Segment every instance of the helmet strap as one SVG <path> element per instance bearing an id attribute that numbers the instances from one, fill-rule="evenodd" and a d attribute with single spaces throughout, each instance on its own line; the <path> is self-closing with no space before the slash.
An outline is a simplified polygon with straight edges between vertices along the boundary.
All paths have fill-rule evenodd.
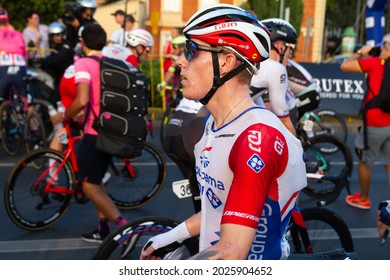
<path id="1" fill-rule="evenodd" d="M 273 45 L 275 44 L 271 44 L 271 48 L 277 52 L 280 57 L 280 58 L 279 62 L 283 64 L 284 57 L 288 47 L 285 48 L 282 53 Z"/>
<path id="2" fill-rule="evenodd" d="M 199 100 L 201 104 L 206 105 L 207 105 L 209 101 L 215 93 L 220 86 L 221 86 L 227 81 L 238 74 L 239 73 L 246 69 L 247 65 L 243 63 L 239 66 L 228 73 L 223 77 L 221 79 L 220 75 L 219 68 L 218 54 L 213 52 L 212 51 L 213 70 L 214 72 L 213 85 L 209 92 L 201 99 Z"/>

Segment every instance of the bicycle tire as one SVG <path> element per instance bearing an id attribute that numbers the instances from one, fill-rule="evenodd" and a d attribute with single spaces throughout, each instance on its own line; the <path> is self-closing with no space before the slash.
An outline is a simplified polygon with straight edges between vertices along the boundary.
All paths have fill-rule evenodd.
<path id="1" fill-rule="evenodd" d="M 117 207 L 124 210 L 128 210 L 142 207 L 154 199 L 162 189 L 164 185 L 166 174 L 166 162 L 160 151 L 153 145 L 147 142 L 144 145 L 142 155 L 136 158 L 128 159 L 135 173 L 135 177 L 132 177 L 126 169 L 124 159 L 113 158 L 113 164 L 109 169 L 115 176 L 111 176 L 106 186 L 109 195 Z"/>
<path id="2" fill-rule="evenodd" d="M 351 176 L 353 169 L 353 158 L 350 149 L 345 144 L 335 137 L 328 135 L 320 135 L 307 140 L 303 145 L 305 160 L 315 166 L 320 166 L 325 174 L 332 176 L 337 176 L 341 174 L 346 167 L 348 171 L 348 176 Z M 340 190 L 330 181 L 312 180 L 308 180 L 307 185 L 302 191 L 309 196 L 316 198 L 322 198 L 326 199 Z"/>
<path id="3" fill-rule="evenodd" d="M 341 217 L 334 212 L 328 209 L 315 207 L 316 208 L 306 208 L 301 210 L 302 215 L 304 220 L 311 244 L 314 253 L 324 252 L 342 248 L 347 252 L 354 252 L 354 246 L 352 237 L 348 227 Z M 301 234 L 298 241 L 295 236 L 289 240 L 290 243 L 291 253 L 298 254 L 302 253 L 307 254 L 301 250 L 304 248 Z M 296 241 L 302 247 L 299 249 L 293 245 Z M 298 226 L 294 224 L 291 230 Z"/>
<path id="4" fill-rule="evenodd" d="M 50 116 L 48 112 L 49 110 L 48 108 L 51 103 L 43 99 L 38 98 L 34 98 L 32 104 L 34 110 L 39 116 L 43 122 L 45 130 L 45 134 L 47 138 L 45 142 L 50 142 L 54 134 L 54 128 L 52 123 L 50 120 Z"/>
<path id="5" fill-rule="evenodd" d="M 21 148 L 22 143 L 22 136 L 20 130 L 20 124 L 16 113 L 13 107 L 8 100 L 2 102 L 0 109 L 0 117 L 1 115 L 0 128 L 2 141 L 2 145 L 6 153 L 12 156 L 14 156 L 18 154 Z"/>
<path id="6" fill-rule="evenodd" d="M 346 143 L 348 136 L 348 131 L 346 123 L 342 115 L 332 109 L 326 108 L 317 108 L 312 112 L 315 116 L 310 118 L 314 119 L 313 131 L 315 136 L 320 135 L 332 135 Z"/>
<path id="7" fill-rule="evenodd" d="M 49 176 L 48 168 L 42 168 L 49 164 L 49 158 L 59 163 L 64 159 L 64 155 L 57 151 L 49 149 L 37 150 L 25 155 L 15 166 L 12 170 L 7 180 L 4 192 L 5 206 L 7 214 L 14 224 L 26 230 L 37 231 L 46 229 L 58 222 L 65 213 L 70 203 L 73 193 L 73 184 L 75 181 L 75 177 L 73 169 L 69 161 L 66 161 L 58 173 L 58 188 L 63 187 L 63 193 L 47 192 L 44 189 Z M 36 166 L 42 166 L 38 169 Z"/>
<path id="8" fill-rule="evenodd" d="M 24 137 L 26 148 L 27 153 L 29 153 L 34 150 L 39 149 L 41 149 L 47 147 L 46 134 L 43 121 L 40 117 L 35 111 L 30 111 L 27 116 L 27 120 L 24 127 Z"/>
<path id="9" fill-rule="evenodd" d="M 130 221 L 124 225 L 114 230 L 107 236 L 94 253 L 93 259 L 97 260 L 114 259 L 139 259 L 141 250 L 150 238 L 160 233 L 167 232 L 179 224 L 177 221 L 163 217 L 145 217 L 131 221 Z M 186 258 L 192 256 L 198 252 L 199 246 L 199 240 L 196 238 L 191 238 L 183 242 L 184 256 Z M 123 253 L 127 249 L 128 253 Z M 175 257 L 171 255 L 171 260 Z"/>

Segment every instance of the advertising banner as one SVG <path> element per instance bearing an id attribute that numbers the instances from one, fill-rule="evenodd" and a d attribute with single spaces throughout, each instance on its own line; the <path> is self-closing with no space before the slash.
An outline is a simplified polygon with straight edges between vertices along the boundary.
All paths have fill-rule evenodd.
<path id="1" fill-rule="evenodd" d="M 306 68 L 313 77 L 320 89 L 320 93 L 321 99 L 320 106 L 324 108 L 331 108 L 344 115 L 358 115 L 362 101 L 366 91 L 366 84 L 365 75 L 362 73 L 357 73 L 345 72 L 340 69 L 340 64 L 314 63 L 299 63 L 305 68 Z"/>

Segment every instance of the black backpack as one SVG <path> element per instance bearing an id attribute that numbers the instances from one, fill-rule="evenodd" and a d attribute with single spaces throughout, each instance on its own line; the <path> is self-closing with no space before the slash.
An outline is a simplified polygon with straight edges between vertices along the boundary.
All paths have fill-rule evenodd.
<path id="1" fill-rule="evenodd" d="M 146 122 L 144 117 L 147 113 L 147 105 L 146 92 L 148 87 L 148 83 L 145 74 L 130 64 L 120 60 L 105 57 L 101 58 L 94 56 L 88 56 L 99 61 L 100 65 L 101 90 L 100 99 L 100 111 L 99 116 L 92 110 L 91 110 L 95 117 L 93 128 L 98 132 L 96 147 L 101 150 L 113 156 L 130 158 L 139 156 L 142 152 L 143 145 L 147 135 Z"/>
<path id="2" fill-rule="evenodd" d="M 384 72 L 381 85 L 380 90 L 377 96 L 375 96 L 363 107 L 367 110 L 373 108 L 380 108 L 383 112 L 388 113 L 390 113 L 390 59 L 386 59 L 384 67 Z"/>

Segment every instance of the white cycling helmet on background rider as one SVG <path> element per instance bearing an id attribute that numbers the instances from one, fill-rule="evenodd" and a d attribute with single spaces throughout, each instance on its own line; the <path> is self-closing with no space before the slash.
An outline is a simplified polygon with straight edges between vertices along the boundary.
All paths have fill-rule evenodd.
<path id="1" fill-rule="evenodd" d="M 147 48 L 149 48 L 153 46 L 154 45 L 154 41 L 153 37 L 149 31 L 142 29 L 135 29 L 128 32 L 126 32 L 125 36 L 126 44 L 130 45 L 131 47 L 135 47 L 139 45 L 141 45 Z"/>
<path id="2" fill-rule="evenodd" d="M 189 39 L 186 43 L 185 54 L 186 59 L 190 61 L 197 53 L 198 44 L 190 39 L 198 39 L 210 45 L 213 49 L 212 55 L 214 71 L 214 83 L 210 91 L 199 101 L 203 104 L 207 104 L 218 88 L 228 80 L 242 71 L 246 70 L 251 74 L 256 73 L 259 68 L 260 62 L 268 59 L 270 50 L 270 39 L 268 30 L 261 25 L 255 15 L 240 8 L 229 4 L 217 4 L 198 11 L 190 18 L 183 31 L 184 35 Z M 229 50 L 237 56 L 237 59 L 243 63 L 223 77 L 220 77 L 217 52 L 226 52 Z"/>

